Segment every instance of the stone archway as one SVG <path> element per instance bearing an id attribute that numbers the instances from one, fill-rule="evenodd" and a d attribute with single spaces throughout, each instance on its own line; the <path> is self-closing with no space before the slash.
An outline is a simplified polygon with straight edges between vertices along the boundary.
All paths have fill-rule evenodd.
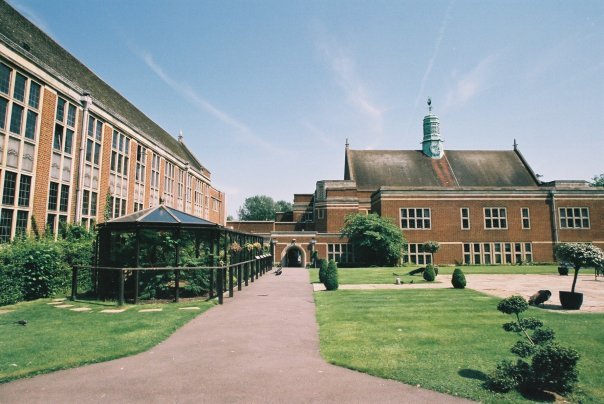
<path id="1" fill-rule="evenodd" d="M 299 267 L 304 268 L 306 265 L 306 255 L 304 249 L 297 245 L 291 245 L 284 249 L 281 256 L 281 262 L 284 267 Z"/>

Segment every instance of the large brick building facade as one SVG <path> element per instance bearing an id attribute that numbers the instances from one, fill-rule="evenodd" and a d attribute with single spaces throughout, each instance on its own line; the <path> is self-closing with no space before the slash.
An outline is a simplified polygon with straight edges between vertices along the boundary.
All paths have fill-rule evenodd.
<path id="1" fill-rule="evenodd" d="M 61 222 L 82 223 L 88 227 L 103 220 L 106 214 L 112 218 L 163 203 L 219 224 L 225 221 L 225 195 L 212 186 L 210 173 L 195 157 L 186 146 L 181 135 L 176 139 L 161 128 L 49 37 L 6 3 L 0 0 L 0 242 L 6 242 L 17 234 L 30 230 L 33 218 L 42 232 L 44 228 L 56 233 Z"/>
<path id="2" fill-rule="evenodd" d="M 604 248 L 604 189 L 591 187 L 584 181 L 564 181 L 540 182 L 514 143 L 513 151 L 444 151 L 438 118 L 431 112 L 423 119 L 423 150 L 352 150 L 346 144 L 345 155 L 344 180 L 318 180 L 314 194 L 295 194 L 293 212 L 277 215 L 276 220 L 269 222 L 228 222 L 235 229 L 259 233 L 272 240 L 276 257 L 283 265 L 294 266 L 308 264 L 315 249 L 320 257 L 337 260 L 344 264 L 353 264 L 355 259 L 353 248 L 339 234 L 347 215 L 357 213 L 374 213 L 391 218 L 401 227 L 409 245 L 403 261 L 419 265 L 434 262 L 442 264 L 512 264 L 554 261 L 553 248 L 556 242 L 590 242 Z M 424 251 L 422 245 L 427 241 L 438 241 L 442 247 L 434 256 Z"/>

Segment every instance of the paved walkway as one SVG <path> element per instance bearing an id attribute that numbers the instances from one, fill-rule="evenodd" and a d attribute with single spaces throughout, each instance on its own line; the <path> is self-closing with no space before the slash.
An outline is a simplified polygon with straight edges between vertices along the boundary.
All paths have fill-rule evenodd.
<path id="1" fill-rule="evenodd" d="M 225 299 L 225 304 L 203 313 L 180 329 L 168 339 L 149 351 L 130 357 L 49 374 L 0 385 L 0 403 L 211 403 L 435 403 L 456 403 L 464 400 L 392 381 L 386 380 L 327 364 L 320 356 L 312 286 L 309 282 L 308 271 L 296 269 L 285 269 L 282 276 L 274 276 L 271 272 L 235 295 L 235 299 Z"/>
<path id="2" fill-rule="evenodd" d="M 544 304 L 543 308 L 567 313 L 604 312 L 604 279 L 601 277 L 595 280 L 594 275 L 579 275 L 576 287 L 576 291 L 584 294 L 584 300 L 580 310 L 562 310 L 559 299 L 559 291 L 570 291 L 572 285 L 573 277 L 550 274 L 533 274 L 520 275 L 498 274 L 492 275 L 482 274 L 466 275 L 467 287 L 497 297 L 505 298 L 515 294 L 528 298 L 539 290 L 546 289 L 552 292 L 551 298 Z M 451 275 L 439 275 L 435 283 L 420 283 L 396 285 L 391 284 L 340 285 L 340 289 L 356 289 L 361 290 L 384 289 L 396 289 L 451 288 Z M 324 286 L 320 284 L 313 284 L 314 291 L 324 290 Z"/>

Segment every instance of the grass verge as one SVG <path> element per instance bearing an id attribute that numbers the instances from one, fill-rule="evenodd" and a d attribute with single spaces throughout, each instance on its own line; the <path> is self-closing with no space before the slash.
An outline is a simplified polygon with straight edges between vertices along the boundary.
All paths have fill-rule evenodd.
<path id="1" fill-rule="evenodd" d="M 112 314 L 100 312 L 107 309 L 117 309 L 116 305 L 109 303 L 80 301 L 63 303 L 75 305 L 68 308 L 58 308 L 51 304 L 50 298 L 1 307 L 0 322 L 0 383 L 15 379 L 86 364 L 105 361 L 138 353 L 149 349 L 165 339 L 175 331 L 196 316 L 214 306 L 213 302 L 201 301 L 161 304 L 149 304 L 133 306 L 124 306 L 125 312 Z M 78 312 L 71 310 L 75 308 L 88 308 L 92 310 Z M 16 324 L 20 319 L 28 321 L 26 326 Z M 179 310 L 184 307 L 198 307 L 198 310 Z M 161 311 L 139 312 L 146 309 L 162 309 Z"/>
<path id="2" fill-rule="evenodd" d="M 408 283 L 412 280 L 416 283 L 421 283 L 425 282 L 421 274 L 410 276 L 406 274 L 417 267 L 377 267 L 373 268 L 338 268 L 339 284 L 393 284 L 396 277 L 400 277 L 403 282 Z M 553 265 L 533 265 L 517 266 L 506 265 L 502 266 L 458 266 L 466 274 L 557 274 L 557 266 Z M 312 283 L 319 283 L 318 269 L 310 269 L 310 277 Z M 452 274 L 455 267 L 439 267 L 439 274 L 446 275 Z M 436 283 L 440 279 L 436 277 Z"/>
<path id="3" fill-rule="evenodd" d="M 504 395 L 490 392 L 482 387 L 485 376 L 503 359 L 515 360 L 509 349 L 517 339 L 515 335 L 502 331 L 502 324 L 511 319 L 495 310 L 499 300 L 471 290 L 439 289 L 361 291 L 342 290 L 335 292 L 316 292 L 315 296 L 320 334 L 321 354 L 328 362 L 374 375 L 442 392 L 485 402 L 524 402 L 528 399 L 515 391 Z M 604 402 L 604 365 L 601 359 L 604 351 L 604 314 L 574 314 L 554 313 L 531 307 L 526 315 L 536 317 L 555 330 L 558 342 L 563 345 L 572 346 L 580 352 L 579 372 L 580 378 L 579 388 L 572 398 L 573 402 Z"/>

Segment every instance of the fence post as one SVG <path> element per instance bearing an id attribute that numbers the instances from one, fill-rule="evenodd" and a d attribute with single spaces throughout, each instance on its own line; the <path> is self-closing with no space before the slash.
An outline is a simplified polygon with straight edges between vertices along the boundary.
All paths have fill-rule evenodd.
<path id="1" fill-rule="evenodd" d="M 78 269 L 75 265 L 72 268 L 72 276 L 71 299 L 72 301 L 76 300 L 77 293 L 78 273 Z"/>
<path id="2" fill-rule="evenodd" d="M 234 294 L 233 287 L 233 266 L 231 265 L 229 265 L 228 270 L 228 279 L 229 297 L 231 297 L 232 298 Z"/>
<path id="3" fill-rule="evenodd" d="M 253 284 L 255 277 L 255 264 L 254 260 L 251 260 L 249 264 L 250 266 L 250 279 Z"/>
<path id="4" fill-rule="evenodd" d="M 259 277 L 259 275 L 260 269 L 258 264 L 259 264 L 258 260 L 256 259 L 254 262 L 254 263 L 256 270 L 256 279 L 260 278 Z"/>
<path id="5" fill-rule="evenodd" d="M 141 271 L 137 270 L 135 272 L 135 277 L 134 296 L 134 304 L 137 304 L 138 302 L 139 290 L 139 276 L 140 272 Z"/>
<path id="6" fill-rule="evenodd" d="M 242 266 L 243 265 L 239 264 L 237 266 L 237 287 L 238 291 L 241 291 L 242 289 L 242 278 L 241 280 L 242 274 Z"/>
<path id="7" fill-rule="evenodd" d="M 219 304 L 223 304 L 223 268 L 218 268 L 217 271 L 217 288 L 218 302 Z"/>
<path id="8" fill-rule="evenodd" d="M 178 303 L 179 301 L 179 295 L 180 277 L 180 271 L 181 270 L 177 269 L 175 271 L 175 302 Z"/>
<path id="9" fill-rule="evenodd" d="M 125 278 L 123 269 L 119 269 L 119 291 L 118 304 L 119 306 L 123 306 L 125 302 L 124 293 L 124 288 Z"/>
<path id="10" fill-rule="evenodd" d="M 212 268 L 210 269 L 209 282 L 209 297 L 210 299 L 214 297 L 214 269 Z M 214 262 L 213 259 L 212 262 Z"/>
<path id="11" fill-rule="evenodd" d="M 243 266 L 244 274 L 245 284 L 246 288 L 248 286 L 249 270 L 249 263 L 244 263 L 244 268 Z"/>

